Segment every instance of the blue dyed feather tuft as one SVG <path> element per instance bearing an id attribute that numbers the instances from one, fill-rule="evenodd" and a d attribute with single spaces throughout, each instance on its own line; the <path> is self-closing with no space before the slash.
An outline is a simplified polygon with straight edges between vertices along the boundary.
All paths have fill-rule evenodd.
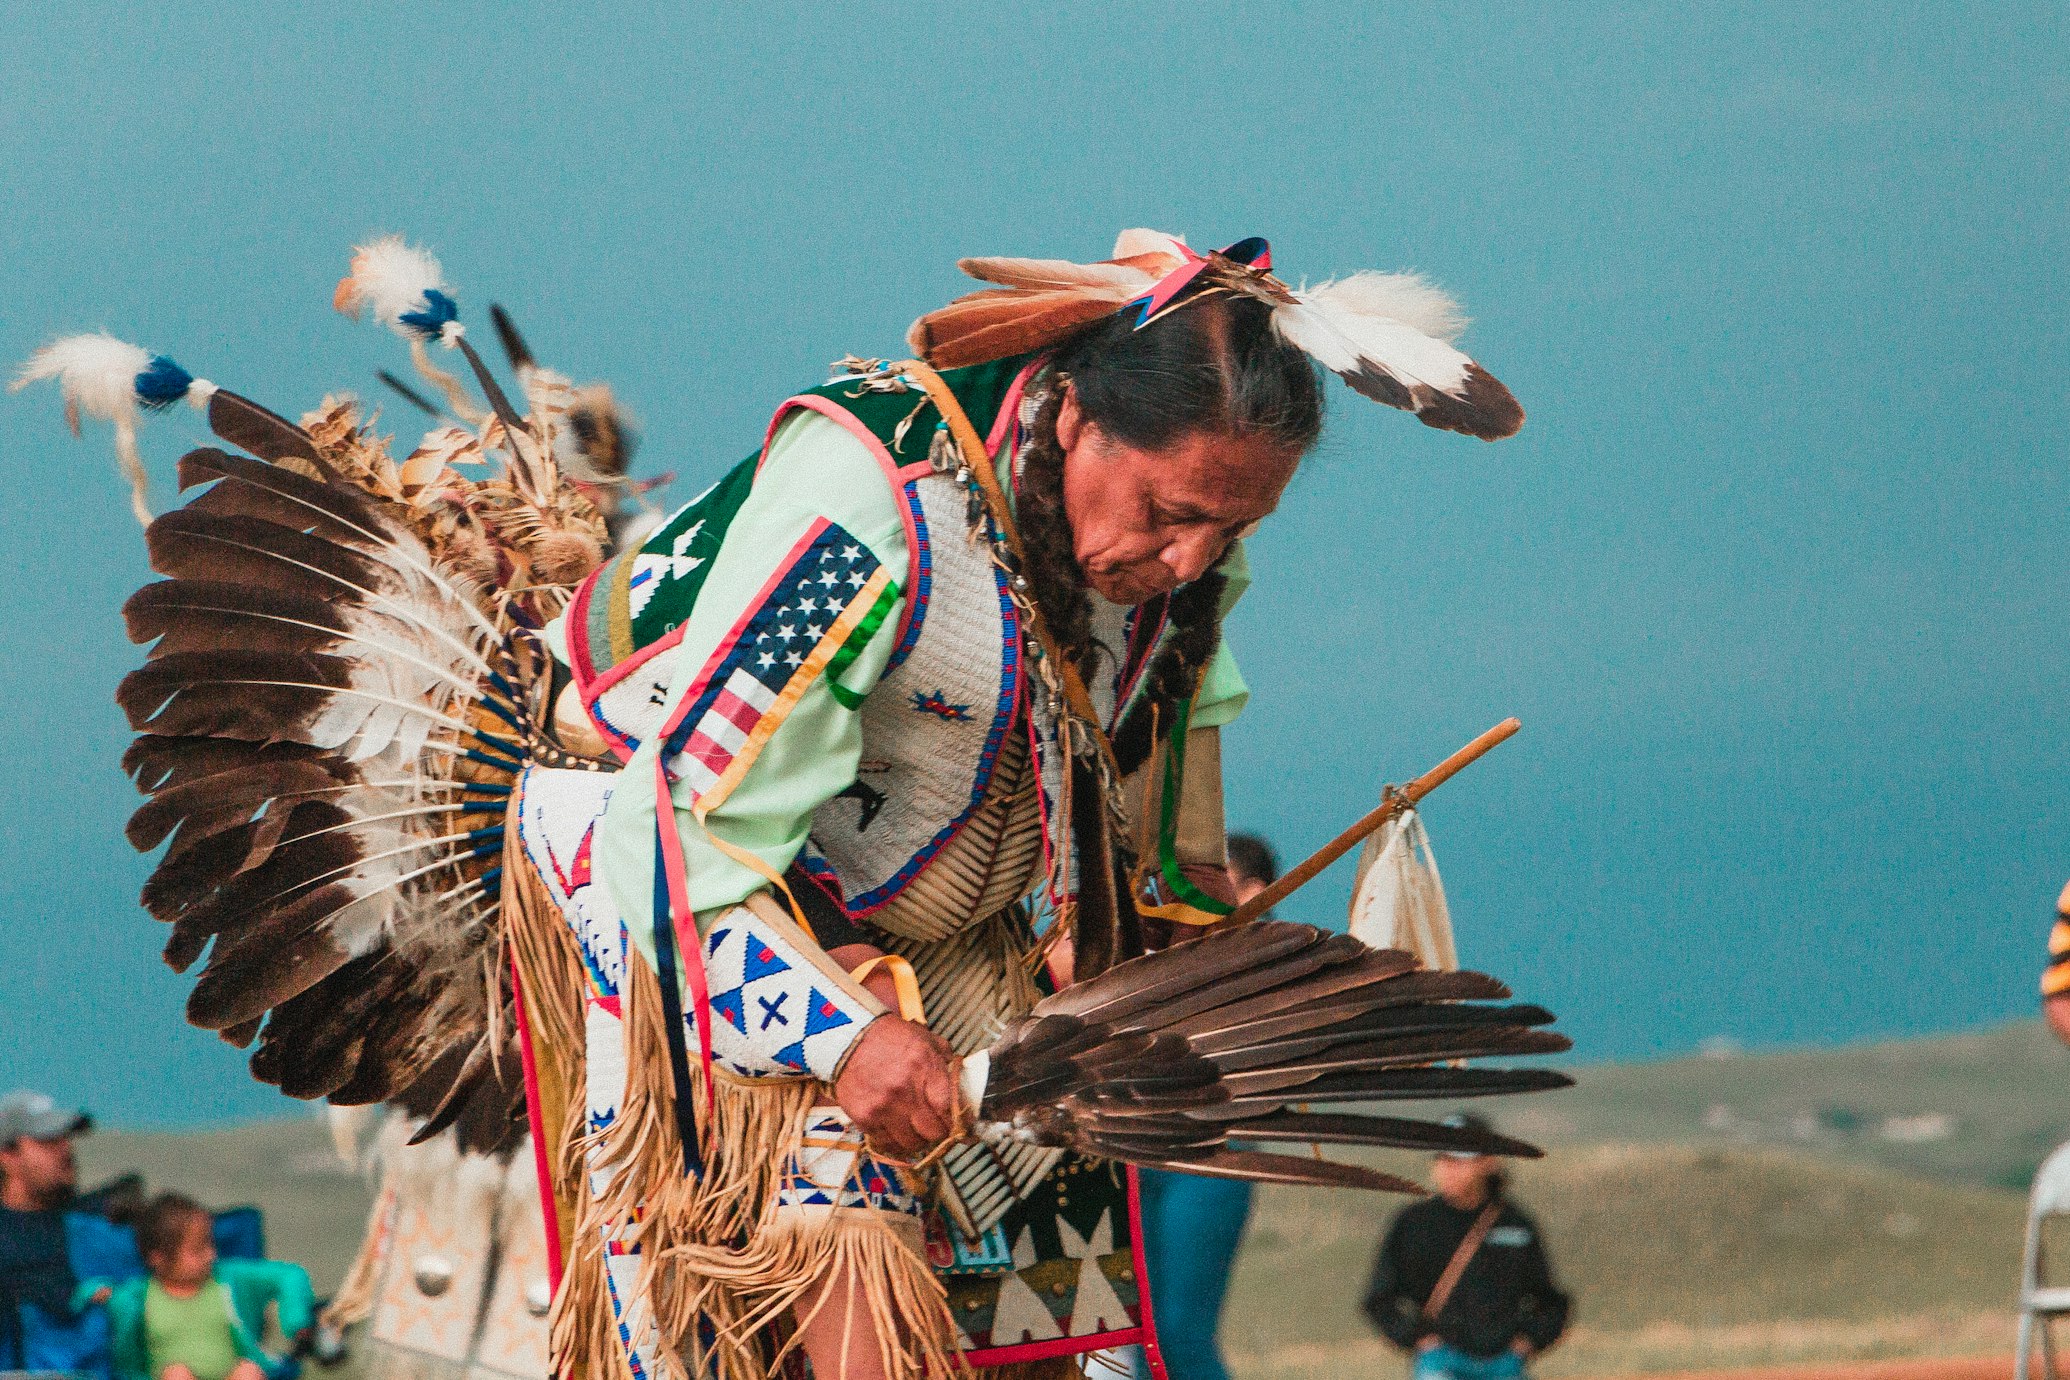
<path id="1" fill-rule="evenodd" d="M 138 403 L 152 412 L 162 410 L 185 398 L 194 381 L 193 376 L 168 356 L 158 355 L 151 358 L 146 369 L 135 376 L 134 389 Z"/>
<path id="2" fill-rule="evenodd" d="M 419 310 L 403 313 L 398 318 L 398 322 L 426 341 L 439 340 L 445 326 L 457 319 L 458 311 L 456 301 L 446 293 L 436 288 L 427 288 L 423 294 L 424 306 Z"/>

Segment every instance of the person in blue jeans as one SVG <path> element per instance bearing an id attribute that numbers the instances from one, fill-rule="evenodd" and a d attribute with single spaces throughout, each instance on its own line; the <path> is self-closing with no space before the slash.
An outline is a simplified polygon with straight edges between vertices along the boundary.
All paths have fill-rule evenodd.
<path id="1" fill-rule="evenodd" d="M 1554 1281 L 1537 1224 L 1508 1198 L 1500 1160 L 1492 1156 L 1447 1152 L 1434 1160 L 1435 1195 L 1404 1208 L 1392 1223 L 1376 1260 L 1364 1305 L 1368 1317 L 1386 1338 L 1414 1355 L 1413 1380 L 1515 1380 L 1525 1374 L 1528 1361 L 1554 1343 L 1565 1329 L 1571 1301 Z M 1471 1113 L 1446 1118 L 1445 1125 L 1490 1132 L 1487 1121 Z"/>
<path id="2" fill-rule="evenodd" d="M 1139 1171 L 1143 1248 L 1150 1275 L 1153 1311 L 1160 1351 L 1169 1380 L 1229 1380 L 1217 1337 L 1228 1281 L 1253 1201 L 1251 1183 L 1146 1169 Z M 1270 846 L 1253 835 L 1233 835 L 1227 841 L 1228 873 L 1237 901 L 1245 901 L 1278 878 L 1278 862 Z M 1147 1380 L 1147 1362 L 1138 1360 L 1138 1380 Z"/>

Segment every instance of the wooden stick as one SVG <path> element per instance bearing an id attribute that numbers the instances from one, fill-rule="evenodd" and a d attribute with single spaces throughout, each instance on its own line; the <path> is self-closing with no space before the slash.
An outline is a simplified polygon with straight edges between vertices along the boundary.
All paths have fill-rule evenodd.
<path id="1" fill-rule="evenodd" d="M 1439 764 L 1400 789 L 1389 788 L 1382 803 L 1326 845 L 1234 910 L 1223 924 L 1250 922 L 1282 901 L 1400 813 L 1518 731 L 1521 721 L 1511 717 L 1483 733 Z"/>

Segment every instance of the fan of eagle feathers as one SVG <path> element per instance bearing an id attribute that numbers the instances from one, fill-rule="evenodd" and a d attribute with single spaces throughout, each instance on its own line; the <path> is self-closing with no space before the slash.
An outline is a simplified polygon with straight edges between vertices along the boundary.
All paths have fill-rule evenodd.
<path id="1" fill-rule="evenodd" d="M 1311 1109 L 1309 1105 L 1479 1096 L 1565 1087 L 1568 1076 L 1541 1068 L 1457 1068 L 1449 1062 L 1476 1057 L 1554 1053 L 1570 1047 L 1565 1037 L 1539 1028 L 1554 1018 L 1540 1006 L 1495 1004 L 1511 995 L 1501 983 L 1479 973 L 1423 970 L 1407 952 L 1372 949 L 1355 938 L 1285 921 L 1258 921 L 1128 961 L 1044 999 L 964 1067 L 965 1090 L 976 1104 L 979 1139 L 1067 1146 L 1086 1154 L 1219 1177 L 1420 1192 L 1407 1181 L 1359 1166 L 1241 1147 L 1258 1143 L 1340 1144 L 1535 1156 L 1534 1147 L 1475 1128 Z"/>
<path id="2" fill-rule="evenodd" d="M 534 407 L 521 419 L 506 402 L 478 429 L 442 426 L 398 464 L 349 402 L 329 399 L 299 427 L 223 389 L 206 400 L 212 430 L 245 453 L 200 448 L 181 459 L 178 480 L 193 496 L 146 528 L 151 567 L 166 578 L 141 589 L 124 609 L 131 638 L 154 645 L 117 694 L 137 736 L 124 765 L 148 800 L 129 822 L 132 844 L 166 851 L 142 894 L 147 910 L 172 927 L 164 956 L 178 971 L 203 963 L 187 1007 L 191 1021 L 253 1051 L 252 1073 L 293 1096 L 355 1105 L 402 1097 L 429 1120 L 426 1136 L 457 1119 L 482 1143 L 520 1116 L 509 981 L 498 929 L 504 814 L 523 763 L 555 751 L 538 726 L 550 677 L 546 654 L 525 633 L 560 611 L 574 585 L 603 559 L 604 520 L 554 465 L 555 377 L 525 380 Z M 484 479 L 460 473 L 495 449 L 507 462 Z"/>

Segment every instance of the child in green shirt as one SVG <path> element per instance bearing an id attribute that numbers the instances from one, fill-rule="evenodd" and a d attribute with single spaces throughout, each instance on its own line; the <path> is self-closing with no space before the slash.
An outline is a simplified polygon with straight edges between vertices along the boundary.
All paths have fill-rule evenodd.
<path id="1" fill-rule="evenodd" d="M 108 1299 L 116 1380 L 273 1380 L 289 1367 L 258 1346 L 268 1303 L 276 1307 L 281 1330 L 292 1338 L 312 1325 L 313 1297 L 305 1270 L 289 1262 L 217 1259 L 209 1213 L 191 1199 L 170 1192 L 153 1200 L 137 1224 L 137 1243 L 149 1275 L 117 1285 Z M 104 1287 L 104 1281 L 87 1281 L 80 1289 Z"/>

